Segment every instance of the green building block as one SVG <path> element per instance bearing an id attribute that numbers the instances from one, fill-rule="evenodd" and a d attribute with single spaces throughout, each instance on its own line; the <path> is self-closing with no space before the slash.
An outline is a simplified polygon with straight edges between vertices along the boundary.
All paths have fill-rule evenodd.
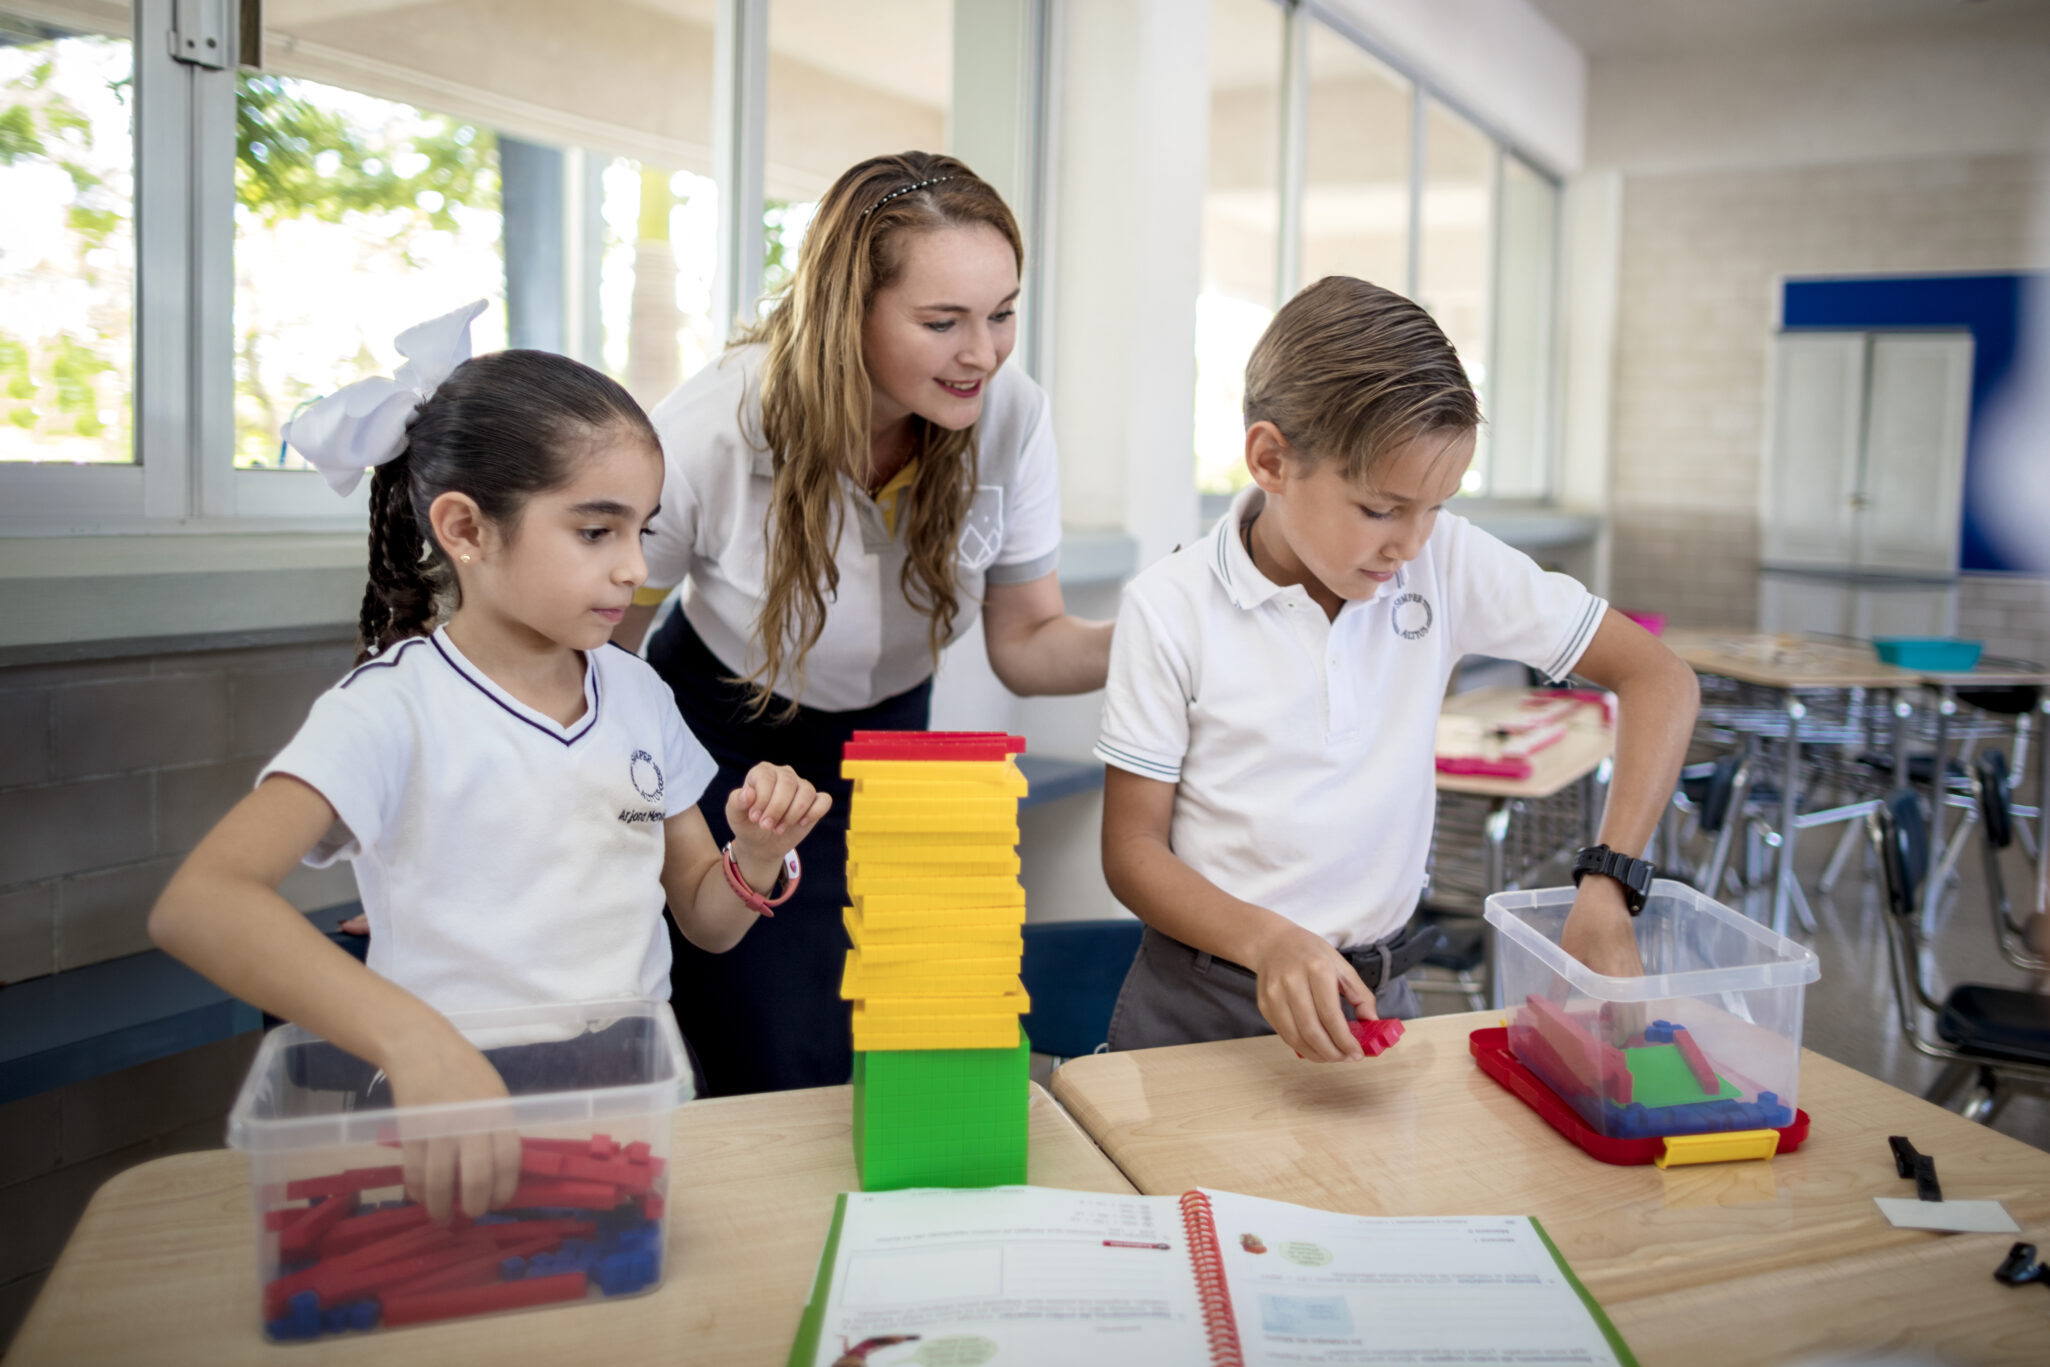
<path id="1" fill-rule="evenodd" d="M 1717 1098 L 1734 1099 L 1741 1095 L 1740 1089 L 1719 1076 L 1720 1091 L 1714 1096 L 1705 1093 L 1678 1047 L 1673 1045 L 1647 1045 L 1625 1048 L 1625 1059 L 1633 1080 L 1632 1101 L 1654 1108 L 1701 1102 Z"/>
<path id="2" fill-rule="evenodd" d="M 1022 1033 L 1015 1049 L 972 1050 L 860 1051 L 855 1054 L 853 1081 L 853 1142 L 857 1169 L 865 1192 L 922 1186 L 973 1187 L 1025 1183 L 1030 1044 Z"/>

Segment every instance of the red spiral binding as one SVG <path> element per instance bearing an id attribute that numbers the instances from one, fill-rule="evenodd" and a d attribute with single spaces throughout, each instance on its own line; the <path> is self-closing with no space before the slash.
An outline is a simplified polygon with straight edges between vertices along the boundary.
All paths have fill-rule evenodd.
<path id="1" fill-rule="evenodd" d="M 1202 1191 L 1189 1191 L 1180 1200 L 1201 1310 L 1214 1367 L 1244 1367 L 1244 1359 L 1233 1315 L 1210 1204 Z"/>

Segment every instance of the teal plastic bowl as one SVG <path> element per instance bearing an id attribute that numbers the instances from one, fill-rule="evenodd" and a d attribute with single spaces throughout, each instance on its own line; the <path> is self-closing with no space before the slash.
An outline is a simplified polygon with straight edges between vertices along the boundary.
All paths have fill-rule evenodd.
<path id="1" fill-rule="evenodd" d="M 1881 661 L 1906 669 L 1945 673 L 1970 671 L 1975 668 L 1983 649 L 1982 641 L 1955 638 L 1906 637 L 1874 638 L 1874 647 Z"/>

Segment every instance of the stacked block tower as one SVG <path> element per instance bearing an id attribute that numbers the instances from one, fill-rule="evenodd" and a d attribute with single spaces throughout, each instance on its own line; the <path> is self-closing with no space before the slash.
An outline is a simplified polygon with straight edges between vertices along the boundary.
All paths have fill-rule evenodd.
<path id="1" fill-rule="evenodd" d="M 1030 1008 L 1021 980 L 1025 900 L 1019 880 L 1017 805 L 1028 786 L 1012 757 L 1024 751 L 1023 739 L 999 733 L 857 732 L 844 749 L 843 776 L 854 783 L 848 837 L 848 952 L 841 996 L 853 1002 L 853 1143 L 864 1191 L 921 1186 L 975 1187 L 1025 1182 L 1029 1048 L 1018 1018 Z"/>

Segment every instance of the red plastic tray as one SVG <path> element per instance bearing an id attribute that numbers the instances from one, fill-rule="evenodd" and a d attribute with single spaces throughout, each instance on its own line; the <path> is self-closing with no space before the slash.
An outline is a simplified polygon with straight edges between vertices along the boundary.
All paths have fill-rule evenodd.
<path id="1" fill-rule="evenodd" d="M 1470 1035 L 1470 1050 L 1482 1070 L 1536 1112 L 1556 1130 L 1597 1160 L 1614 1165 L 1640 1165 L 1652 1163 L 1664 1151 L 1664 1136 L 1632 1139 L 1611 1138 L 1591 1129 L 1573 1109 L 1510 1052 L 1505 1026 L 1474 1030 Z M 1797 1109 L 1793 1124 L 1777 1129 L 1780 1137 L 1776 1152 L 1782 1154 L 1796 1151 L 1809 1134 L 1810 1118 L 1805 1111 Z"/>

